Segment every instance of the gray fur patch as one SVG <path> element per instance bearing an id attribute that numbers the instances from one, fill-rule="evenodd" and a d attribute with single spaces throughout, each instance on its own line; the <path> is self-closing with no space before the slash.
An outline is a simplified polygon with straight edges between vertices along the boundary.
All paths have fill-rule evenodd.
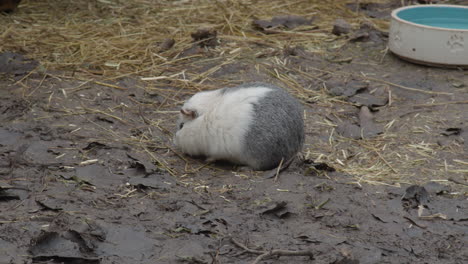
<path id="1" fill-rule="evenodd" d="M 236 89 L 262 86 L 264 87 L 273 88 L 274 90 L 266 94 L 266 96 L 253 105 L 254 109 L 254 113 L 253 122 L 249 128 L 244 141 L 246 160 L 249 165 L 258 170 L 267 170 L 278 166 L 282 159 L 286 162 L 302 149 L 304 141 L 304 124 L 302 116 L 302 107 L 298 101 L 281 88 L 268 84 L 258 83 L 253 84 L 252 83 L 233 88 Z"/>

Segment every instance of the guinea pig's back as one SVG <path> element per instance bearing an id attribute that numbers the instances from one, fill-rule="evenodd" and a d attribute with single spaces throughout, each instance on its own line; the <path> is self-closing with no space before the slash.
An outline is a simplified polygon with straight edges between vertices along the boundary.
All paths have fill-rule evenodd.
<path id="1" fill-rule="evenodd" d="M 273 90 L 269 87 L 253 86 L 241 87 L 226 88 L 220 89 L 220 95 L 219 100 L 213 102 L 211 107 L 198 119 L 198 123 L 204 128 L 200 130 L 200 135 L 206 135 L 206 142 L 210 142 L 207 152 L 208 156 L 231 161 L 235 163 L 246 164 L 250 165 L 249 161 L 245 159 L 245 140 L 250 128 L 255 121 L 255 111 L 254 107 Z"/>
<path id="2" fill-rule="evenodd" d="M 277 167 L 283 157 L 285 162 L 294 156 L 297 152 L 301 150 L 304 140 L 304 125 L 302 115 L 302 106 L 298 101 L 281 88 L 268 84 L 256 84 L 272 89 L 263 97 L 253 104 L 253 119 L 245 136 L 244 147 L 246 151 L 245 159 L 250 161 L 249 165 L 259 170 L 265 170 Z"/>

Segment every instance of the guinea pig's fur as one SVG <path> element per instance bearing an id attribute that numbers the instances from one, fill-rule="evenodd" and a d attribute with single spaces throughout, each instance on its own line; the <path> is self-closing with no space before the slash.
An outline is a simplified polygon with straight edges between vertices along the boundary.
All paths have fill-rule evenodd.
<path id="1" fill-rule="evenodd" d="M 266 83 L 249 83 L 241 86 L 197 93 L 185 103 L 181 110 L 176 134 L 174 140 L 175 145 L 183 152 L 193 156 L 206 156 L 209 161 L 224 160 L 239 164 L 247 165 L 256 170 L 267 170 L 278 166 L 282 159 L 286 162 L 301 150 L 304 140 L 304 127 L 302 115 L 302 107 L 298 101 L 281 88 Z"/>

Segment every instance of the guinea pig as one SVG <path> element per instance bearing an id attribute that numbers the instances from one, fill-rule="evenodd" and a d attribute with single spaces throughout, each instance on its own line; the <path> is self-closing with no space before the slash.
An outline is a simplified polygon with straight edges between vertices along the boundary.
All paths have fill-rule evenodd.
<path id="1" fill-rule="evenodd" d="M 236 164 L 247 165 L 256 170 L 268 170 L 277 167 L 282 160 L 287 161 L 294 157 L 302 148 L 304 140 L 304 124 L 302 114 L 302 106 L 297 100 L 281 88 L 270 84 L 260 83 L 251 83 L 235 87 L 200 92 L 192 96 L 181 108 L 177 125 L 177 131 L 174 138 L 175 145 L 183 152 L 192 156 L 205 156 L 209 162 L 223 160 Z"/>

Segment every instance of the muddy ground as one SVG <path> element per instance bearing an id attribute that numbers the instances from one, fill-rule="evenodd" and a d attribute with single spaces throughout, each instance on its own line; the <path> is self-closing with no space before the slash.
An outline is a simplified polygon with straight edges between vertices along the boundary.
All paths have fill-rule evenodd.
<path id="1" fill-rule="evenodd" d="M 433 68 L 406 63 L 386 50 L 387 35 L 373 28 L 363 28 L 365 34 L 332 53 L 334 58 L 299 48 L 288 48 L 260 56 L 254 60 L 241 59 L 232 61 L 212 73 L 206 84 L 216 88 L 216 79 L 234 84 L 250 81 L 263 81 L 285 86 L 270 70 L 274 68 L 289 76 L 308 91 L 308 97 L 300 97 L 305 109 L 306 139 L 304 150 L 291 166 L 276 178 L 226 164 L 210 164 L 182 155 L 171 144 L 178 107 L 192 94 L 169 80 L 156 85 L 135 75 L 112 81 L 83 77 L 74 71 L 56 70 L 36 70 L 40 63 L 16 53 L 0 53 L 0 263 L 253 263 L 258 256 L 271 250 L 300 251 L 308 256 L 267 256 L 257 263 L 468 263 L 468 203 L 467 199 L 468 155 L 468 77 L 466 70 Z M 199 59 L 197 71 L 202 72 L 224 62 L 220 57 L 207 62 L 200 59 L 212 56 L 213 50 L 203 47 L 186 53 L 202 55 L 191 59 L 191 63 Z M 378 8 L 379 16 L 387 16 L 392 7 Z M 363 109 L 363 105 L 371 109 L 371 118 Z"/>

